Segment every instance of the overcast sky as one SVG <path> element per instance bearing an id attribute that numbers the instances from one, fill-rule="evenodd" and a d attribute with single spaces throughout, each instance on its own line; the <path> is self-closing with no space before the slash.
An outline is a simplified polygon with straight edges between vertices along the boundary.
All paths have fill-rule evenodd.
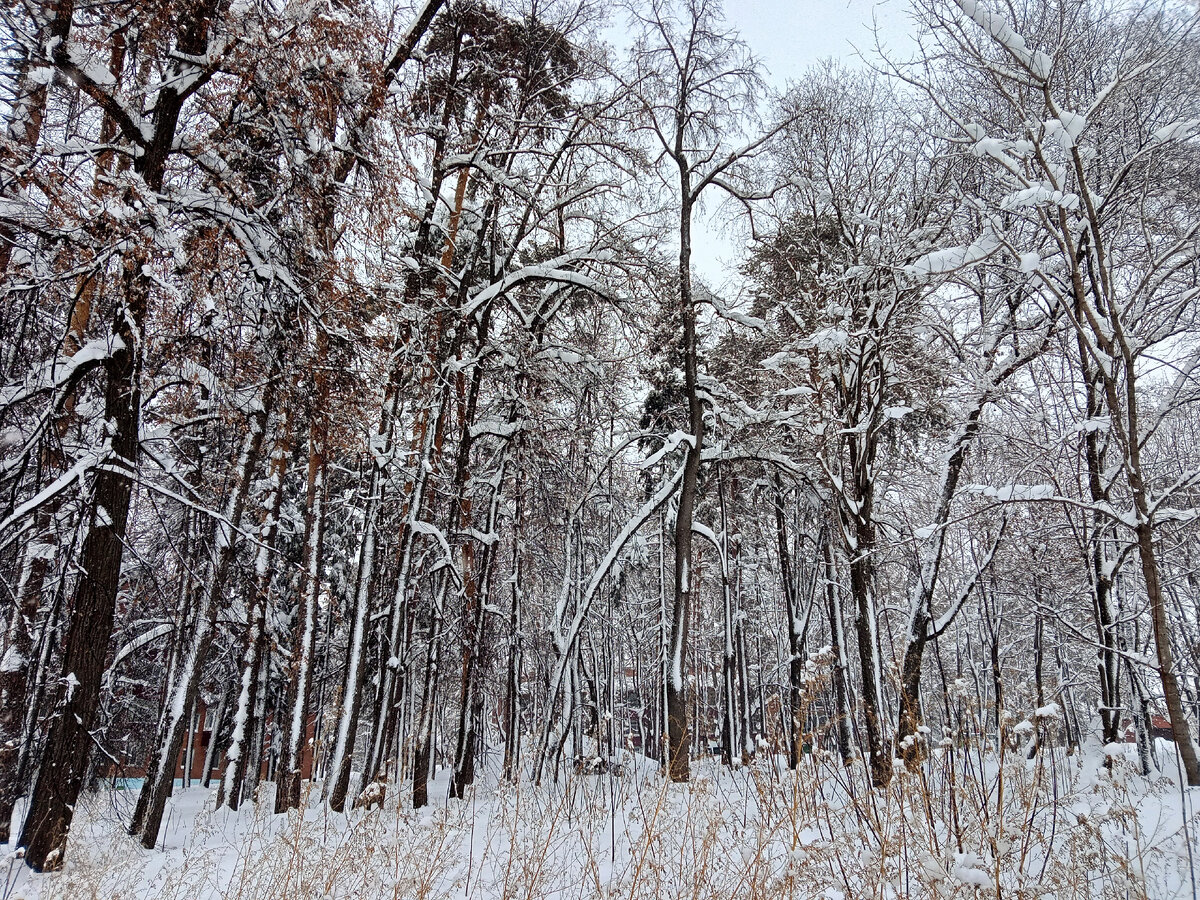
<path id="1" fill-rule="evenodd" d="M 822 58 L 834 57 L 850 61 L 855 55 L 855 48 L 870 56 L 873 50 L 872 21 L 878 22 L 881 39 L 894 48 L 901 48 L 906 41 L 910 25 L 906 0 L 733 0 L 725 0 L 724 7 L 729 24 L 736 28 L 763 63 L 771 81 L 781 87 L 787 80 L 800 77 L 809 66 Z"/>
<path id="2" fill-rule="evenodd" d="M 783 89 L 788 81 L 800 78 L 808 68 L 822 59 L 834 57 L 854 66 L 859 53 L 869 58 L 874 55 L 875 39 L 873 24 L 878 26 L 880 41 L 891 50 L 903 51 L 910 48 L 911 21 L 906 0 L 736 0 L 723 0 L 727 23 L 736 28 L 761 62 L 768 82 L 778 89 Z M 722 234 L 712 221 L 696 222 L 694 270 L 722 293 L 742 250 L 741 241 Z"/>

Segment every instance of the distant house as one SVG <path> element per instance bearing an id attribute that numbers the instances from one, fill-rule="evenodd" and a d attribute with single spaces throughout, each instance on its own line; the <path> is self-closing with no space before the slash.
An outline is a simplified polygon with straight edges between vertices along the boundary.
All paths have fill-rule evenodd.
<path id="1" fill-rule="evenodd" d="M 189 780 L 199 781 L 203 776 L 206 755 L 211 742 L 214 738 L 210 720 L 210 709 L 203 699 L 199 699 L 195 729 L 191 734 L 191 762 Z M 122 760 L 116 763 L 109 762 L 98 769 L 100 777 L 145 778 L 148 768 L 140 762 Z M 314 713 L 309 716 L 305 746 L 302 753 L 301 770 L 303 780 L 311 778 L 313 763 L 313 742 L 315 734 L 316 717 Z M 270 762 L 272 757 L 271 742 L 273 730 L 270 726 L 272 716 L 268 716 L 259 778 L 265 779 L 269 777 Z M 212 778 L 217 781 L 223 777 L 226 761 L 224 748 L 219 748 L 213 762 Z M 189 748 L 185 745 L 179 749 L 174 777 L 183 780 Z M 216 739 L 226 743 L 229 738 L 228 730 L 221 730 Z"/>
<path id="2" fill-rule="evenodd" d="M 1151 714 L 1151 734 L 1153 738 L 1160 738 L 1167 741 L 1174 742 L 1174 738 L 1170 721 L 1166 716 L 1159 714 Z M 1136 743 L 1137 738 L 1136 729 L 1131 719 L 1123 720 L 1125 743 Z"/>

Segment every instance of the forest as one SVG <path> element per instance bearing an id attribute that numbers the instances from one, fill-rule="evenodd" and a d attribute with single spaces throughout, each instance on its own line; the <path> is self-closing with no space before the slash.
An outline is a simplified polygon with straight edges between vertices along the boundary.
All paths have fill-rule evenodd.
<path id="1" fill-rule="evenodd" d="M 1172 0 L 900 0 L 884 9 L 912 41 L 810 62 L 801 78 L 779 84 L 712 0 L 12 0 L 0 23 L 0 897 L 807 897 L 1196 897 L 1200 841 L 1200 8 Z"/>

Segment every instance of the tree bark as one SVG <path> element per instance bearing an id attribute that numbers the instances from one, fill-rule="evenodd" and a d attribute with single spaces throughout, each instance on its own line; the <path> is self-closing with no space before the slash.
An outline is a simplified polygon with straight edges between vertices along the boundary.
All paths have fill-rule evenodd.
<path id="1" fill-rule="evenodd" d="M 483 699 L 480 683 L 485 663 L 487 609 L 490 599 L 496 541 L 483 545 L 475 575 L 476 593 L 471 610 L 471 636 L 467 651 L 460 702 L 460 714 L 451 795 L 460 798 L 464 797 L 466 787 L 474 783 L 478 737 L 477 728 L 482 717 Z M 493 535 L 498 524 L 507 459 L 507 446 L 501 451 L 500 470 L 496 477 L 496 486 L 489 500 L 485 534 Z M 515 405 L 510 424 L 515 421 L 516 410 Z"/>
<path id="2" fill-rule="evenodd" d="M 19 841 L 26 848 L 25 863 L 36 871 L 52 871 L 62 866 L 67 837 L 91 750 L 91 731 L 99 703 L 99 694 L 112 630 L 133 483 L 132 469 L 136 466 L 141 397 L 137 381 L 137 336 L 144 320 L 149 286 L 135 257 L 130 259 L 126 269 L 127 298 L 115 318 L 112 332 L 122 343 L 106 364 L 105 417 L 113 427 L 107 464 L 96 472 L 86 534 L 81 551 L 81 570 L 64 646 L 58 710 L 49 733 L 24 826 Z"/>
<path id="3" fill-rule="evenodd" d="M 803 641 L 806 624 L 799 609 L 799 599 L 790 552 L 781 479 L 776 472 L 775 481 L 774 511 L 777 550 L 780 558 L 780 567 L 788 629 L 789 671 L 788 706 L 789 711 L 788 748 L 789 768 L 794 769 L 799 765 L 801 748 L 802 724 L 800 720 L 804 674 L 803 651 Z"/>
<path id="4" fill-rule="evenodd" d="M 16 92 L 11 105 L 5 130 L 8 140 L 32 156 L 38 146 L 44 120 L 49 81 L 33 75 L 33 64 L 23 47 L 16 66 Z M 33 9 L 38 43 L 44 51 L 48 41 L 66 42 L 70 33 L 75 5 L 73 0 L 44 0 Z M 16 230 L 8 221 L 0 222 L 0 276 L 8 275 L 12 251 L 16 243 Z M 15 196 L 20 189 L 20 180 L 0 176 L 0 195 L 6 199 Z M 16 165 L 3 167 L 10 171 L 21 171 L 26 161 L 18 160 Z"/>
<path id="5" fill-rule="evenodd" d="M 113 353 L 106 362 L 105 417 L 112 427 L 107 465 L 97 469 L 81 558 L 83 571 L 77 584 L 71 619 L 64 647 L 62 683 L 66 688 L 61 709 L 51 728 L 20 842 L 26 848 L 25 863 L 37 871 L 57 869 L 62 865 L 67 836 L 91 749 L 91 730 L 99 702 L 99 690 L 112 629 L 138 451 L 141 396 L 138 383 L 143 329 L 152 281 L 142 271 L 147 262 L 138 251 L 127 255 L 124 268 L 124 294 L 112 321 Z M 142 146 L 133 168 L 151 192 L 161 191 L 167 158 L 173 149 L 180 112 L 189 95 L 183 76 L 199 66 L 190 60 L 206 58 L 209 34 L 219 0 L 198 0 L 180 20 L 176 40 L 175 78 L 159 89 L 153 113 L 152 138 Z M 54 48 L 54 62 L 61 70 L 74 67 L 65 39 Z M 74 6 L 64 0 L 62 10 L 68 27 Z"/>
<path id="6" fill-rule="evenodd" d="M 208 712 L 206 707 L 206 723 L 209 727 L 204 730 L 209 730 L 209 741 L 205 751 L 205 755 L 202 768 L 201 781 L 202 787 L 209 788 L 214 767 L 219 754 L 220 743 L 219 739 L 224 725 L 231 689 L 227 689 L 222 692 L 215 714 L 208 722 Z"/>
<path id="7" fill-rule="evenodd" d="M 512 569 L 509 619 L 508 623 L 509 639 L 506 673 L 505 716 L 505 745 L 503 761 L 503 776 L 506 781 L 515 782 L 519 780 L 521 740 L 521 704 L 520 683 L 522 664 L 522 610 L 521 597 L 522 587 L 523 549 L 522 544 L 524 503 L 521 488 L 519 483 L 514 492 L 514 509 L 511 560 Z"/>
<path id="8" fill-rule="evenodd" d="M 851 713 L 847 695 L 848 667 L 845 652 L 842 611 L 835 571 L 833 553 L 833 545 L 828 529 L 823 529 L 822 553 L 823 557 L 826 606 L 831 638 L 831 647 L 834 657 L 833 683 L 835 706 L 835 729 L 840 757 L 845 767 L 851 763 L 851 740 L 850 733 Z"/>
<path id="9" fill-rule="evenodd" d="M 1200 763 L 1190 732 L 1175 669 L 1166 614 L 1165 599 L 1159 578 L 1159 570 L 1153 540 L 1153 526 L 1142 517 L 1136 531 L 1144 578 L 1150 609 L 1152 628 L 1165 704 L 1171 724 L 1172 735 L 1189 786 L 1200 786 Z"/>
<path id="10" fill-rule="evenodd" d="M 679 230 L 679 299 L 683 338 L 684 386 L 688 409 L 691 440 L 687 448 L 682 481 L 680 485 L 675 527 L 674 587 L 669 640 L 669 675 L 666 686 L 666 712 L 668 731 L 668 773 L 671 781 L 682 782 L 690 779 L 688 694 L 687 683 L 687 651 L 694 572 L 692 548 L 692 534 L 705 427 L 698 383 L 698 342 L 690 266 L 692 213 L 694 200 L 688 163 L 682 152 L 682 131 L 678 134 L 676 161 L 679 168 L 681 200 Z"/>
<path id="11" fill-rule="evenodd" d="M 886 751 L 882 730 L 881 716 L 879 646 L 877 628 L 877 614 L 873 591 L 873 568 L 870 556 L 875 544 L 874 525 L 869 522 L 858 522 L 856 529 L 856 545 L 852 550 L 849 564 L 851 593 L 855 602 L 855 629 L 859 655 L 862 690 L 862 705 L 865 728 L 866 746 L 872 783 L 875 787 L 885 787 L 889 782 L 892 774 L 890 753 Z"/>
<path id="12" fill-rule="evenodd" d="M 13 606 L 5 640 L 3 659 L 0 663 L 0 843 L 9 843 L 10 825 L 16 802 L 24 787 L 19 770 L 25 715 L 34 651 L 34 627 L 41 606 L 43 588 L 55 554 L 50 527 L 50 514 L 47 509 L 35 538 L 24 548 L 24 557 L 16 593 L 18 601 Z"/>
<path id="13" fill-rule="evenodd" d="M 421 699 L 414 739 L 413 780 L 412 805 L 415 810 L 428 804 L 428 779 L 431 772 L 432 740 L 434 705 L 437 693 L 440 661 L 441 634 L 444 615 L 444 609 L 447 575 L 443 573 L 440 585 L 432 599 L 427 652 Z"/>

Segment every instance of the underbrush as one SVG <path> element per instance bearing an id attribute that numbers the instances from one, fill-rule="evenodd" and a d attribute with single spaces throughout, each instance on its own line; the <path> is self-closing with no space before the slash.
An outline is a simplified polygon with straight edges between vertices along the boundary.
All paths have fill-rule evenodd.
<path id="1" fill-rule="evenodd" d="M 1035 756 L 959 747 L 947 739 L 911 771 L 899 767 L 888 789 L 870 789 L 861 762 L 845 768 L 836 757 L 817 751 L 790 772 L 772 757 L 735 770 L 708 761 L 697 765 L 690 785 L 669 785 L 646 760 L 628 760 L 623 775 L 576 775 L 552 785 L 481 783 L 467 799 L 415 811 L 398 801 L 393 789 L 381 809 L 338 816 L 327 811 L 314 790 L 305 811 L 273 816 L 270 796 L 236 814 L 214 809 L 209 791 L 181 791 L 173 801 L 164 850 L 146 851 L 122 831 L 121 793 L 92 795 L 80 812 L 64 872 L 34 877 L 18 863 L 10 866 L 0 899 L 154 898 L 158 900 L 300 898 L 479 898 L 842 898 L 1156 898 L 1192 897 L 1194 868 L 1189 841 L 1200 829 L 1194 796 L 1184 797 L 1172 776 L 1141 777 L 1124 748 L 1093 749 L 1070 756 L 1049 745 Z M 444 777 L 431 786 L 431 797 L 446 797 Z"/>

